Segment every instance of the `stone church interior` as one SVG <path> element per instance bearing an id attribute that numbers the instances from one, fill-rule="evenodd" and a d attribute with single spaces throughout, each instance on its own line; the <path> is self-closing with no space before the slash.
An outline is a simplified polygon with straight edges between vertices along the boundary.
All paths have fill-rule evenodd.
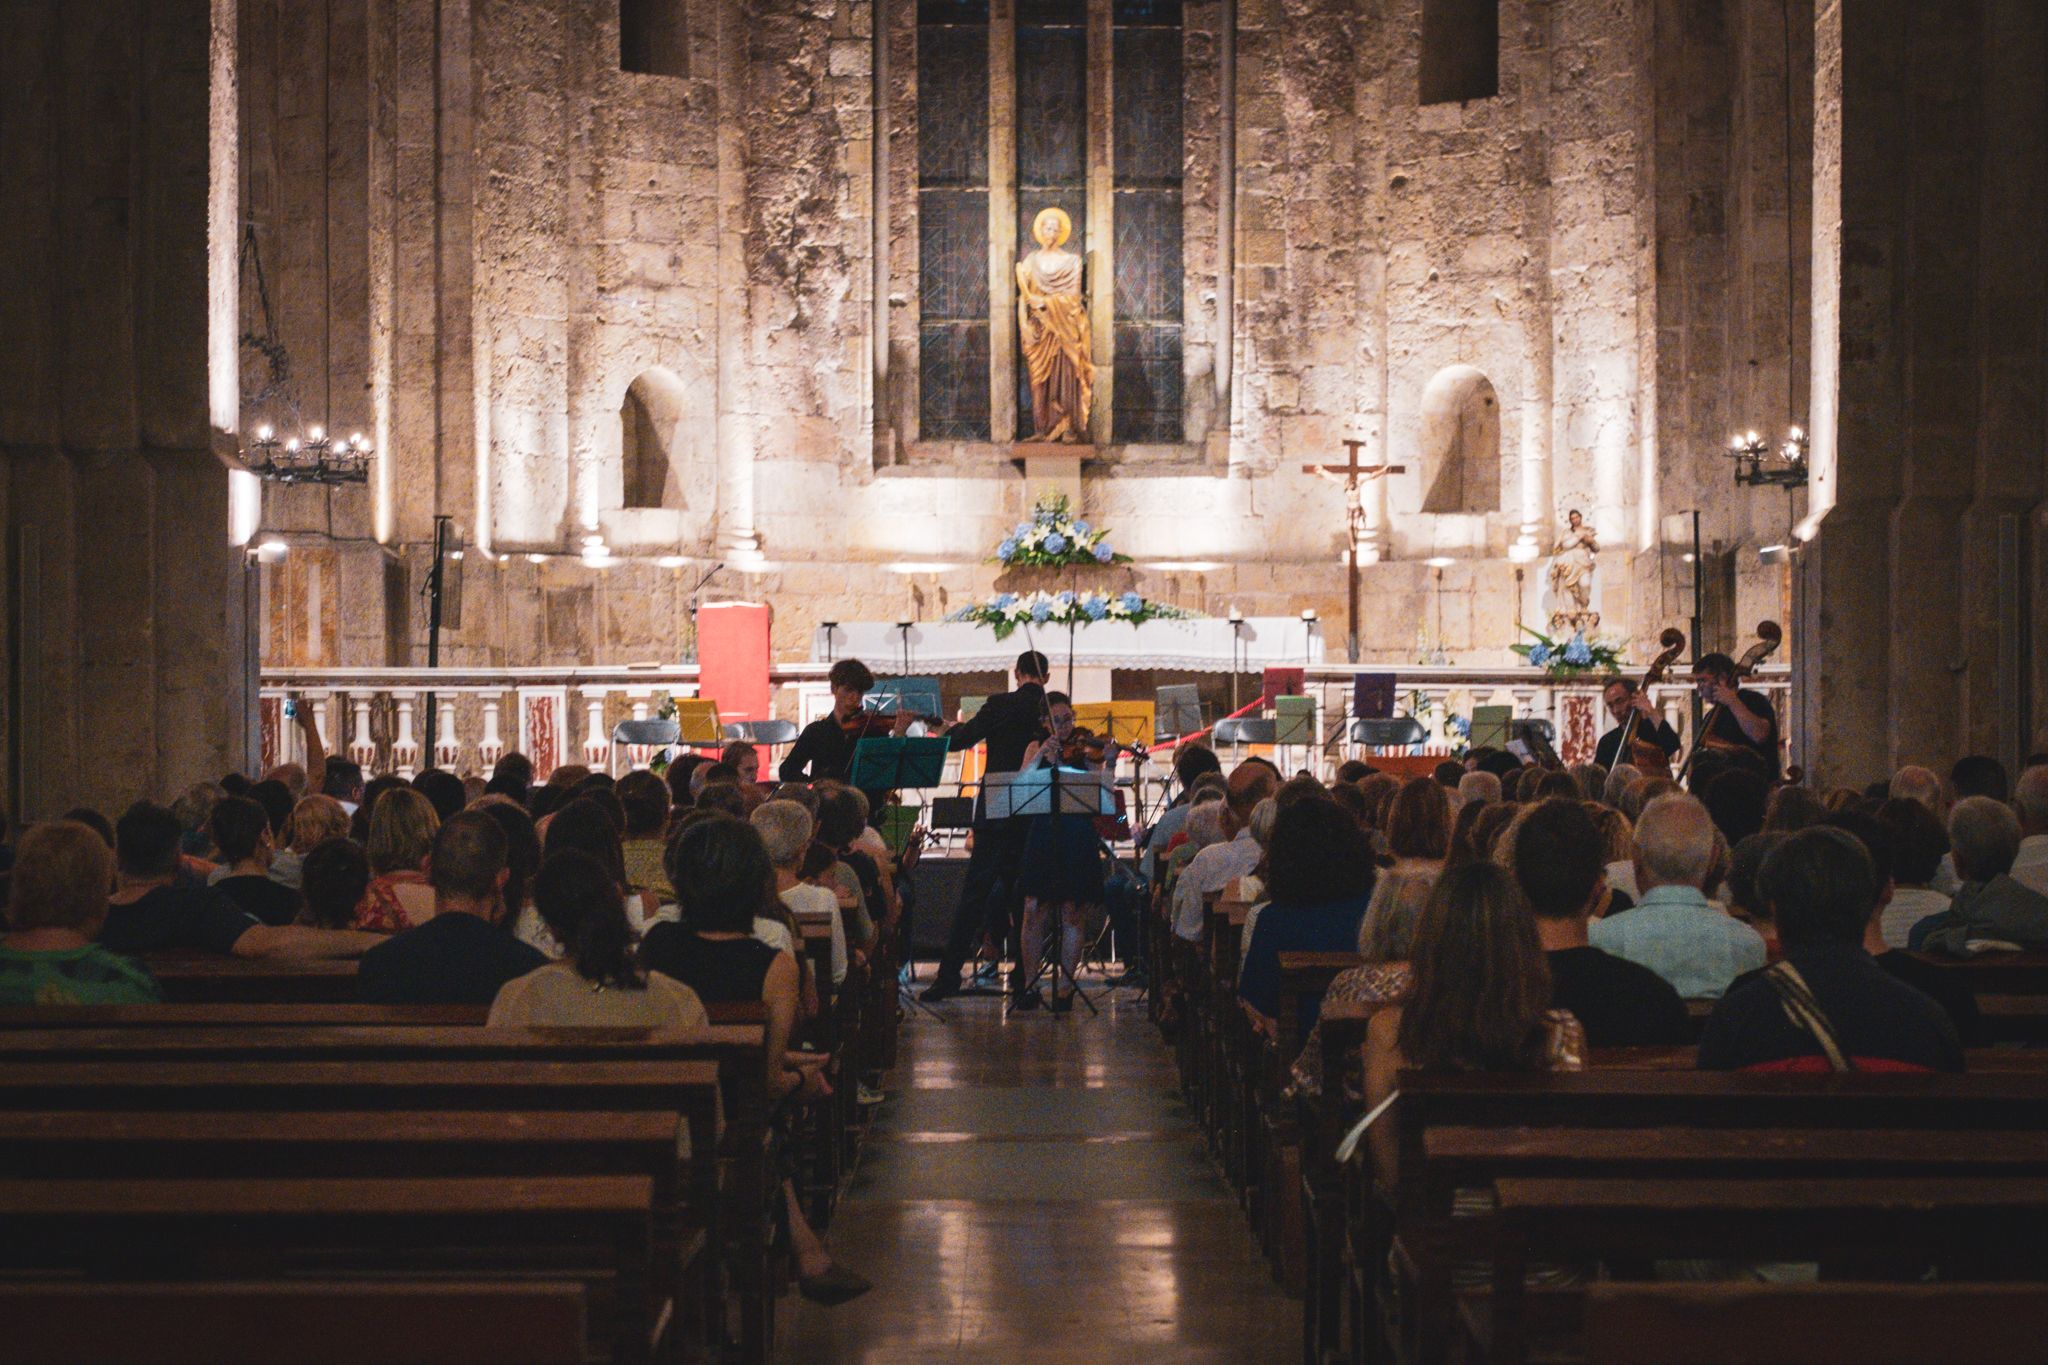
<path id="1" fill-rule="evenodd" d="M 0 521 L 5 525 L 0 817 L 0 1289 L 19 1361 L 597 1361 L 1638 1362 L 2038 1360 L 2048 1314 L 2048 482 L 2048 5 L 2013 0 L 16 0 L 0 7 Z"/>

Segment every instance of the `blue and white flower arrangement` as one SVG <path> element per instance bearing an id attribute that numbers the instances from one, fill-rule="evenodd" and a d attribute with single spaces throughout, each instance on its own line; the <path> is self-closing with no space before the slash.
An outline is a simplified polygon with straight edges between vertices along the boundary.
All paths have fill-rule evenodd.
<path id="1" fill-rule="evenodd" d="M 1006 639 L 1021 625 L 1053 626 L 1083 626 L 1108 620 L 1136 626 L 1151 620 L 1190 619 L 1195 613 L 1128 592 L 1111 597 L 1095 592 L 1076 593 L 1063 590 L 1057 593 L 1036 592 L 1020 596 L 1008 593 L 954 611 L 945 619 L 956 622 L 974 622 L 988 626 L 999 640 Z"/>
<path id="2" fill-rule="evenodd" d="M 1072 565 L 1105 565 L 1128 562 L 1130 557 L 1116 553 L 1105 532 L 1092 527 L 1088 522 L 1073 516 L 1066 496 L 1054 495 L 1041 499 L 1033 508 L 1030 520 L 1018 523 L 996 548 L 995 560 L 1008 567 L 1062 567 Z"/>
<path id="3" fill-rule="evenodd" d="M 1523 657 L 1533 666 L 1544 669 L 1553 679 L 1572 679 L 1588 673 L 1611 674 L 1619 670 L 1623 662 L 1621 649 L 1608 642 L 1588 640 L 1582 631 L 1574 633 L 1571 639 L 1562 643 L 1524 625 L 1522 631 L 1532 637 L 1532 641 L 1511 646 L 1512 650 Z"/>

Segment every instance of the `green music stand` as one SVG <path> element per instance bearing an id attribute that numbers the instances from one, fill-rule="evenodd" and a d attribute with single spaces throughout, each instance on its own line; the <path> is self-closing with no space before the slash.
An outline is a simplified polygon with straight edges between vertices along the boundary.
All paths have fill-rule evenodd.
<path id="1" fill-rule="evenodd" d="M 865 792 L 934 788 L 941 785 L 950 744 L 944 737 L 905 737 L 866 738 L 856 743 L 848 774 L 847 784 Z"/>

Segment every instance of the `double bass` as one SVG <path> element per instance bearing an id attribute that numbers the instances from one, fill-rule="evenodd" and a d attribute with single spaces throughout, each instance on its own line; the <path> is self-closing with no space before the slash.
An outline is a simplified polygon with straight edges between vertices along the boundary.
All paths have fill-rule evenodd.
<path id="1" fill-rule="evenodd" d="M 1782 645 L 1783 629 L 1774 621 L 1762 620 L 1755 629 L 1758 638 L 1735 663 L 1735 677 L 1737 685 L 1754 674 L 1755 670 Z M 1714 736 L 1713 730 L 1726 706 L 1717 702 L 1706 714 L 1702 721 L 1698 737 L 1679 773 L 1679 781 L 1688 780 L 1695 760 L 1703 749 L 1730 751 L 1744 747 Z"/>
<path id="2" fill-rule="evenodd" d="M 1616 761 L 1632 764 L 1646 776 L 1671 776 L 1670 759 L 1661 746 L 1639 735 L 1641 710 L 1631 708 L 1616 750 Z M 1671 665 L 1684 650 L 1687 642 L 1685 633 L 1668 626 L 1659 637 L 1660 650 L 1643 674 L 1638 684 L 1637 695 L 1647 697 L 1650 688 L 1662 682 Z"/>

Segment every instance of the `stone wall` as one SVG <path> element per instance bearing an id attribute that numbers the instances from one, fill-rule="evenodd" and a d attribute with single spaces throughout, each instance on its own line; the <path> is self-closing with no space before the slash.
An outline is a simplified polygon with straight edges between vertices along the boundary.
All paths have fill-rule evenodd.
<path id="1" fill-rule="evenodd" d="M 1816 260 L 1814 346 L 1816 517 L 1799 572 L 1795 643 L 1802 660 L 1797 719 L 1823 776 L 1861 782 L 1905 761 L 1943 765 L 1959 752 L 1990 753 L 2012 763 L 2042 743 L 2037 729 L 2048 717 L 2048 669 L 2041 646 L 2048 620 L 2048 515 L 2048 271 L 2038 231 L 2048 200 L 2048 14 L 2025 0 L 1985 0 L 1933 7 L 1894 0 L 1822 0 L 1817 18 Z"/>
<path id="2" fill-rule="evenodd" d="M 435 512 L 504 560 L 473 554 L 453 657 L 506 664 L 673 654 L 688 638 L 675 595 L 723 559 L 705 594 L 776 600 L 782 649 L 800 655 L 813 622 L 955 606 L 990 586 L 981 558 L 1029 502 L 1018 467 L 995 448 L 916 442 L 915 7 L 887 9 L 886 177 L 876 180 L 874 7 L 865 0 L 691 0 L 688 78 L 619 73 L 615 8 L 583 1 L 245 0 L 247 208 L 278 267 L 273 297 L 312 409 L 376 427 L 388 456 L 371 490 L 271 493 L 267 523 L 296 542 L 338 544 L 333 566 L 271 575 L 294 620 L 320 573 L 341 629 L 297 631 L 363 663 L 418 661 L 424 638 L 416 586 Z M 1419 105 L 1420 0 L 1359 8 L 1333 0 L 1202 0 L 1187 7 L 1184 256 L 1189 439 L 1179 447 L 1104 447 L 1084 478 L 1086 507 L 1143 566 L 1141 588 L 1206 610 L 1343 613 L 1344 495 L 1301 466 L 1343 460 L 1345 437 L 1407 472 L 1374 486 L 1362 637 L 1366 659 L 1403 659 L 1439 643 L 1462 662 L 1501 661 L 1519 623 L 1544 618 L 1542 561 L 1568 508 L 1582 508 L 1602 538 L 1599 601 L 1607 634 L 1647 639 L 1670 617 L 1658 518 L 1673 508 L 1746 506 L 1704 474 L 1698 440 L 1731 402 L 1730 321 L 1695 316 L 1739 279 L 1765 281 L 1784 223 L 1782 158 L 1770 163 L 1771 33 L 1731 30 L 1735 0 L 1505 0 L 1499 96 L 1465 104 Z M 1482 373 L 1498 402 L 1500 453 L 1449 510 L 1425 512 L 1424 393 L 1459 365 Z M 677 394 L 676 506 L 621 508 L 619 407 L 634 379 L 651 373 Z M 1702 178 L 1755 222 L 1731 235 L 1725 203 L 1697 207 L 1701 270 L 1674 276 L 1656 238 Z M 1219 316 L 1218 159 L 1228 125 L 1236 155 L 1235 309 Z M 1803 370 L 1799 338 L 1755 346 L 1768 375 Z M 1235 20 L 1235 108 L 1221 109 L 1223 26 Z M 1704 119 L 1680 93 L 1706 71 L 1743 88 L 1708 95 Z M 576 559 L 591 536 L 639 561 L 599 571 Z M 1234 358 L 1228 410 L 1213 412 L 1218 347 Z M 1742 325 L 1777 337 L 1767 289 Z M 1779 579 L 1748 570 L 1743 592 L 1772 595 Z M 646 562 L 662 554 L 706 561 L 683 571 Z M 1755 538 L 1740 509 L 1720 539 Z"/>
<path id="3" fill-rule="evenodd" d="M 185 784 L 247 764 L 254 747 L 253 570 L 231 542 L 229 472 L 214 452 L 235 412 L 233 373 L 213 371 L 208 358 L 231 349 L 233 218 L 215 222 L 208 196 L 219 175 L 233 175 L 233 8 L 198 0 L 145 4 L 9 4 L 0 14 L 0 115 L 10 209 L 0 220 L 0 453 L 0 497 L 9 539 L 0 585 L 10 603 L 5 724 L 0 729 L 10 814 L 45 819 L 83 802 L 113 813 L 140 794 L 168 798 Z"/>

